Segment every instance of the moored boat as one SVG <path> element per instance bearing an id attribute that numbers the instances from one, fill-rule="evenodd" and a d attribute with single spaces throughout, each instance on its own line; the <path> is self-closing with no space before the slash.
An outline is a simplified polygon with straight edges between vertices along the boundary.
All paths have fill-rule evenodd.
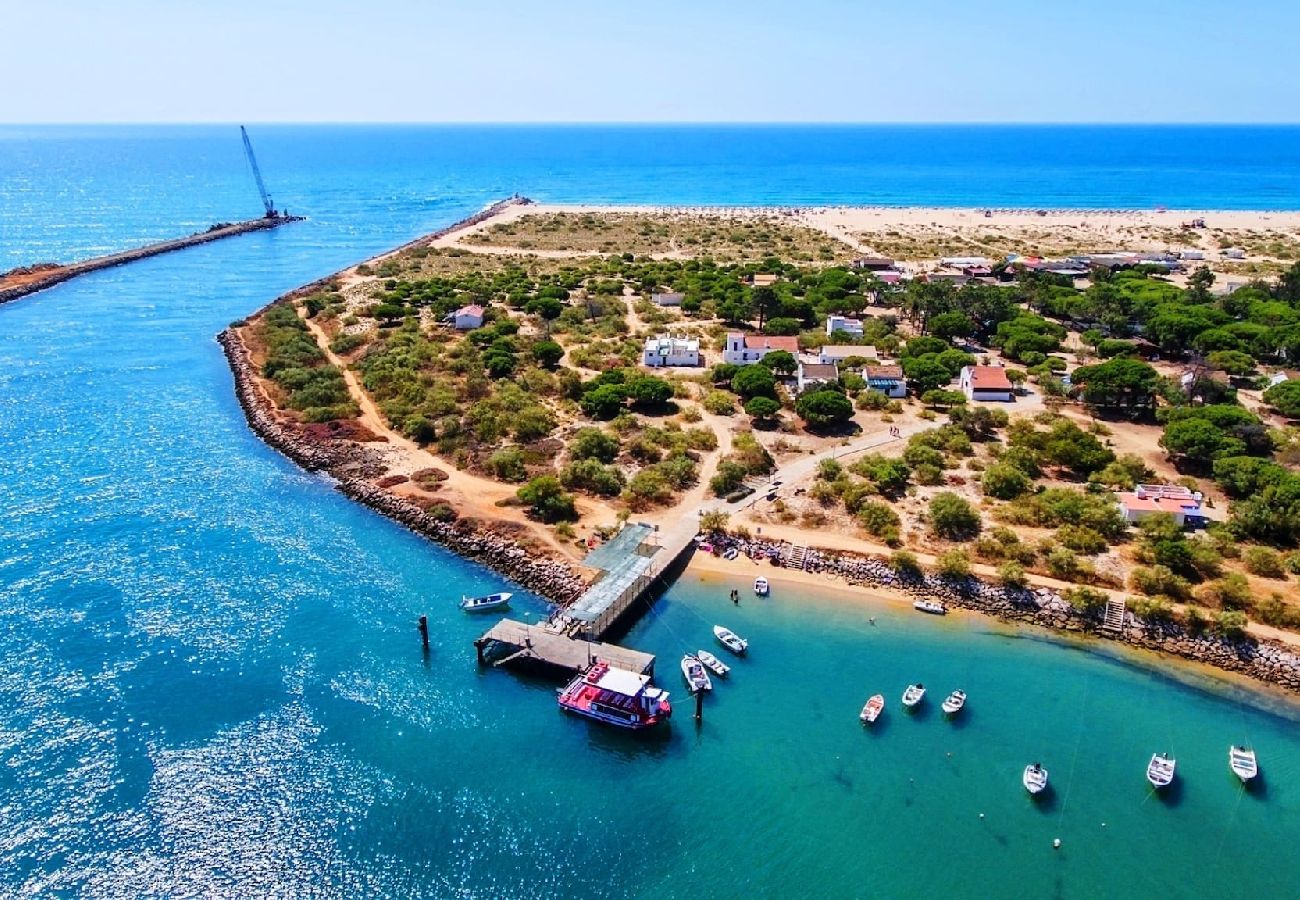
<path id="1" fill-rule="evenodd" d="M 559 691 L 558 704 L 562 710 L 626 729 L 641 730 L 658 725 L 670 718 L 672 711 L 668 692 L 650 684 L 650 677 L 610 666 L 604 662 L 597 662 Z"/>
<path id="2" fill-rule="evenodd" d="M 748 642 L 730 630 L 720 625 L 715 625 L 713 631 L 716 638 L 722 645 L 732 652 L 738 655 L 743 655 L 747 652 Z"/>
<path id="3" fill-rule="evenodd" d="M 460 610 L 468 612 L 483 612 L 507 607 L 512 596 L 512 592 L 499 592 L 479 597 L 463 597 L 459 604 Z"/>
<path id="4" fill-rule="evenodd" d="M 936 615 L 945 615 L 947 611 L 946 607 L 942 604 L 934 601 L 924 600 L 916 600 L 913 605 L 915 610 Z"/>
<path id="5" fill-rule="evenodd" d="M 1032 795 L 1040 794 L 1048 786 L 1048 771 L 1038 763 L 1033 763 L 1025 768 L 1022 778 L 1022 782 L 1026 790 Z"/>
<path id="6" fill-rule="evenodd" d="M 1146 778 L 1154 788 L 1160 789 L 1169 785 L 1174 780 L 1176 765 L 1176 760 L 1163 753 L 1157 753 L 1152 756 L 1147 768 Z"/>
<path id="7" fill-rule="evenodd" d="M 736 559 L 739 554 L 739 549 L 733 547 L 726 550 L 723 554 L 723 559 L 730 561 Z"/>
<path id="8" fill-rule="evenodd" d="M 712 690 L 712 682 L 701 660 L 692 655 L 688 654 L 682 658 L 681 668 L 686 681 L 691 692 L 706 691 Z"/>
<path id="9" fill-rule="evenodd" d="M 724 677 L 729 674 L 730 667 L 719 659 L 713 654 L 706 650 L 697 651 L 696 656 L 704 666 L 718 676 Z"/>
<path id="10" fill-rule="evenodd" d="M 870 724 L 875 722 L 883 710 L 885 703 L 884 697 L 880 693 L 870 697 L 860 712 L 860 721 L 864 724 Z"/>
<path id="11" fill-rule="evenodd" d="M 902 696 L 902 704 L 907 708 L 914 708 L 920 704 L 924 698 L 927 689 L 920 683 L 909 684 Z"/>
<path id="12" fill-rule="evenodd" d="M 944 700 L 941 707 L 944 713 L 950 715 L 956 714 L 962 710 L 966 701 L 966 692 L 959 690 L 955 690 Z"/>
<path id="13" fill-rule="evenodd" d="M 1243 746 L 1230 746 L 1229 761 L 1231 770 L 1240 780 L 1244 784 L 1257 776 L 1258 770 L 1256 755 L 1254 750 Z"/>
<path id="14" fill-rule="evenodd" d="M 770 586 L 768 580 L 765 578 L 760 576 L 754 580 L 754 593 L 759 596 L 767 596 L 770 592 Z"/>

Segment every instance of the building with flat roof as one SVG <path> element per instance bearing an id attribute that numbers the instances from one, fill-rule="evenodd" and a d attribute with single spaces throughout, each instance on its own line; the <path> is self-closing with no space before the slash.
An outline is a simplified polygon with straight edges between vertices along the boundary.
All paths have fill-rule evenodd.
<path id="1" fill-rule="evenodd" d="M 642 364 L 651 367 L 679 366 L 684 367 L 700 366 L 699 339 L 667 335 L 660 336 L 647 338 L 643 348 Z"/>
<path id="2" fill-rule="evenodd" d="M 829 337 L 838 331 L 854 337 L 861 338 L 864 332 L 862 323 L 859 319 L 836 315 L 831 315 L 827 317 L 826 328 L 826 333 Z"/>
<path id="3" fill-rule="evenodd" d="M 905 397 L 907 393 L 906 382 L 901 366 L 893 365 L 870 365 L 863 367 L 861 374 L 866 381 L 869 389 L 883 393 L 888 397 L 897 399 Z"/>

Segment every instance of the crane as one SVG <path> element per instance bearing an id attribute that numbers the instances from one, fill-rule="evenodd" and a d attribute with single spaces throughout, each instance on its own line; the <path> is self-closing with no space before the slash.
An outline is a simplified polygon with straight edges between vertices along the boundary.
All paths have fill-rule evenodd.
<path id="1" fill-rule="evenodd" d="M 240 130 L 247 159 L 255 179 L 265 210 L 265 218 L 271 219 L 279 217 L 279 212 L 275 209 L 273 201 L 267 190 L 261 173 L 255 157 L 251 142 L 244 126 L 240 125 Z"/>

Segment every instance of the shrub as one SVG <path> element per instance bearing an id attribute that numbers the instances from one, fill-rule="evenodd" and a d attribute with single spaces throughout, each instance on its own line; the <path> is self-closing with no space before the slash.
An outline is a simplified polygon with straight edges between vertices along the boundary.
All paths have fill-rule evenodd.
<path id="1" fill-rule="evenodd" d="M 524 481 L 527 475 L 523 452 L 518 447 L 507 447 L 494 452 L 487 460 L 487 468 L 498 478 L 505 481 L 518 482 Z"/>
<path id="2" fill-rule="evenodd" d="M 744 466 L 729 459 L 723 459 L 719 464 L 715 475 L 710 481 L 710 488 L 716 496 L 725 497 L 740 488 L 743 484 L 748 472 Z"/>
<path id="3" fill-rule="evenodd" d="M 733 396 L 725 392 L 715 390 L 707 392 L 701 402 L 705 410 L 713 415 L 730 416 L 735 412 L 735 402 Z"/>
<path id="4" fill-rule="evenodd" d="M 546 475 L 534 478 L 518 490 L 516 498 L 529 507 L 532 514 L 544 522 L 570 521 L 578 518 L 573 495 L 564 491 L 558 477 Z"/>
<path id="5" fill-rule="evenodd" d="M 664 475 L 655 468 L 646 468 L 636 473 L 630 481 L 624 494 L 625 500 L 635 509 L 643 509 L 650 506 L 665 503 L 672 499 L 672 491 Z"/>
<path id="6" fill-rule="evenodd" d="M 827 481 L 834 481 L 840 478 L 843 473 L 843 466 L 836 460 L 828 458 L 824 458 L 818 461 L 816 476 L 819 479 Z"/>
<path id="7" fill-rule="evenodd" d="M 605 465 L 595 458 L 585 458 L 575 460 L 565 467 L 560 476 L 561 482 L 565 487 L 584 490 L 604 496 L 617 496 L 623 489 L 625 481 L 622 471 L 613 466 Z"/>
<path id="8" fill-rule="evenodd" d="M 714 509 L 704 513 L 700 518 L 700 531 L 706 534 L 718 532 L 725 533 L 727 530 L 729 519 L 729 514 Z"/>
<path id="9" fill-rule="evenodd" d="M 1065 548 L 1087 555 L 1093 555 L 1104 552 L 1108 546 L 1107 540 L 1100 534 L 1094 530 L 1085 526 L 1067 524 L 1059 528 L 1056 534 L 1056 538 Z"/>
<path id="10" fill-rule="evenodd" d="M 741 366 L 731 378 L 731 389 L 743 398 L 748 399 L 758 396 L 775 397 L 775 378 L 771 370 L 764 366 L 756 364 Z"/>
<path id="11" fill-rule="evenodd" d="M 1080 566 L 1077 558 L 1072 551 L 1064 547 L 1056 547 L 1048 553 L 1045 563 L 1047 569 L 1053 577 L 1063 580 L 1072 580 L 1079 572 Z"/>
<path id="12" fill-rule="evenodd" d="M 896 533 L 901 524 L 899 517 L 893 509 L 888 504 L 878 501 L 867 501 L 861 505 L 857 512 L 857 517 L 863 528 L 871 535 L 881 537 L 888 536 L 890 532 Z"/>
<path id="13" fill-rule="evenodd" d="M 979 514 L 964 499 L 950 492 L 942 492 L 931 499 L 929 506 L 930 525 L 936 535 L 951 540 L 963 540 L 975 537 L 979 533 L 981 525 Z"/>
<path id="14" fill-rule="evenodd" d="M 844 394 L 833 390 L 817 390 L 800 397 L 796 403 L 796 413 L 812 428 L 822 428 L 846 422 L 852 418 L 853 405 Z"/>
<path id="15" fill-rule="evenodd" d="M 918 485 L 927 486 L 937 485 L 943 483 L 943 471 L 934 465 L 924 464 L 917 467 L 913 474 L 913 478 Z"/>
<path id="16" fill-rule="evenodd" d="M 1028 582 L 1025 570 L 1019 563 L 1012 561 L 1006 561 L 998 569 L 999 580 L 1005 587 L 1017 588 L 1025 586 Z"/>
<path id="17" fill-rule="evenodd" d="M 1061 592 L 1062 597 L 1077 611 L 1085 615 L 1094 616 L 1099 614 L 1105 608 L 1108 597 L 1104 592 L 1088 587 L 1067 588 Z"/>
<path id="18" fill-rule="evenodd" d="M 906 576 L 918 576 L 922 570 L 915 554 L 904 550 L 897 550 L 893 554 L 889 563 L 896 573 Z"/>
<path id="19" fill-rule="evenodd" d="M 1173 610 L 1168 601 L 1158 598 L 1139 597 L 1135 600 L 1133 606 L 1133 612 L 1139 618 L 1152 623 L 1167 624 L 1173 620 Z"/>
<path id="20" fill-rule="evenodd" d="M 1215 630 L 1223 637 L 1230 640 L 1240 640 L 1245 634 L 1248 623 L 1245 613 L 1235 610 L 1226 610 L 1219 613 L 1215 620 Z"/>
<path id="21" fill-rule="evenodd" d="M 750 398 L 744 405 L 745 412 L 753 418 L 763 420 L 771 419 L 779 413 L 781 407 L 777 401 L 771 398 L 763 396 Z"/>
<path id="22" fill-rule="evenodd" d="M 970 574 L 970 558 L 964 550 L 954 548 L 940 554 L 936 559 L 936 569 L 942 575 L 949 577 L 963 577 Z"/>
<path id="23" fill-rule="evenodd" d="M 1023 494 L 1031 488 L 1032 482 L 1024 472 L 1011 464 L 1001 462 L 993 464 L 982 474 L 981 483 L 984 493 L 989 496 L 1003 500 L 1011 500 Z"/>
<path id="24" fill-rule="evenodd" d="M 1157 565 L 1148 568 L 1135 568 L 1130 575 L 1130 586 L 1137 592 L 1151 596 L 1166 596 L 1176 600 L 1188 600 L 1191 595 L 1191 587 L 1187 579 L 1177 575 L 1165 566 Z"/>
<path id="25" fill-rule="evenodd" d="M 1242 554 L 1242 558 L 1247 570 L 1253 574 L 1269 578 L 1286 578 L 1281 556 L 1270 548 L 1254 546 L 1246 549 Z"/>
<path id="26" fill-rule="evenodd" d="M 574 436 L 570 444 L 570 453 L 574 459 L 595 459 L 605 463 L 611 462 L 617 457 L 620 447 L 618 438 L 605 432 L 599 428 L 587 427 L 579 430 Z"/>
<path id="27" fill-rule="evenodd" d="M 1252 604 L 1252 590 L 1246 578 L 1238 573 L 1231 573 L 1207 584 L 1198 591 L 1198 599 L 1209 605 L 1214 605 L 1226 609 L 1249 609 Z"/>

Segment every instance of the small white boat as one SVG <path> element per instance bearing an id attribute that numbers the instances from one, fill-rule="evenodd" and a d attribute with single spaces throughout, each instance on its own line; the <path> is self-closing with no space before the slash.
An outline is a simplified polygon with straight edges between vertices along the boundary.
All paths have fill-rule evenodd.
<path id="1" fill-rule="evenodd" d="M 1229 761 L 1231 770 L 1240 780 L 1244 784 L 1257 776 L 1258 769 L 1255 751 L 1245 746 L 1230 746 Z"/>
<path id="2" fill-rule="evenodd" d="M 966 701 L 966 692 L 959 690 L 954 690 L 943 702 L 941 708 L 945 714 L 952 715 L 961 711 Z"/>
<path id="3" fill-rule="evenodd" d="M 696 656 L 702 664 L 716 675 L 724 677 L 728 675 L 730 667 L 724 663 L 713 654 L 706 650 L 701 650 L 697 652 Z"/>
<path id="4" fill-rule="evenodd" d="M 1173 781 L 1176 767 L 1176 760 L 1163 753 L 1155 753 L 1152 757 L 1147 768 L 1147 779 L 1153 787 L 1160 789 L 1166 787 Z"/>
<path id="5" fill-rule="evenodd" d="M 759 596 L 767 596 L 770 592 L 770 588 L 768 580 L 761 576 L 756 578 L 754 584 L 754 593 Z"/>
<path id="6" fill-rule="evenodd" d="M 873 723 L 879 716 L 883 710 L 885 702 L 883 695 L 878 694 L 871 696 L 860 712 L 860 720 L 864 725 Z"/>
<path id="7" fill-rule="evenodd" d="M 941 615 L 945 615 L 947 611 L 946 607 L 937 602 L 926 600 L 916 600 L 913 605 L 915 610 L 930 614 Z"/>
<path id="8" fill-rule="evenodd" d="M 712 690 L 712 682 L 703 664 L 697 657 L 687 654 L 682 658 L 681 668 L 686 681 L 692 693 Z"/>
<path id="9" fill-rule="evenodd" d="M 1038 763 L 1034 763 L 1025 768 L 1022 779 L 1025 789 L 1032 795 L 1040 794 L 1048 786 L 1048 771 Z"/>
<path id="10" fill-rule="evenodd" d="M 713 629 L 714 634 L 718 641 L 725 647 L 732 652 L 738 655 L 743 655 L 747 652 L 748 642 L 728 629 L 717 624 Z"/>
<path id="11" fill-rule="evenodd" d="M 921 683 L 909 684 L 902 696 L 902 704 L 908 708 L 913 708 L 919 705 L 922 701 L 926 692 L 926 688 Z"/>
<path id="12" fill-rule="evenodd" d="M 739 550 L 734 547 L 727 549 L 723 554 L 723 559 L 730 561 L 736 559 L 739 555 Z"/>
<path id="13" fill-rule="evenodd" d="M 467 612 L 483 612 L 507 607 L 512 596 L 512 592 L 500 592 L 480 597 L 463 597 L 459 604 L 461 610 Z"/>

